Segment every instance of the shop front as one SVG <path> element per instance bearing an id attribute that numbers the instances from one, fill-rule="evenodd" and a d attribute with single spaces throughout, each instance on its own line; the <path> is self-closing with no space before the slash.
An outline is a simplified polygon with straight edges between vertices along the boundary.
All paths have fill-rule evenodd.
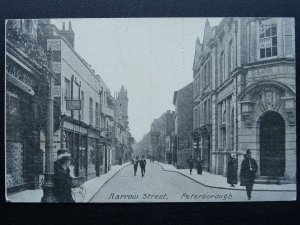
<path id="1" fill-rule="evenodd" d="M 5 139 L 6 155 L 6 185 L 8 193 L 19 191 L 23 189 L 34 189 L 38 188 L 38 176 L 43 173 L 43 154 L 40 148 L 39 142 L 40 124 L 41 120 L 39 110 L 40 103 L 39 98 L 40 96 L 38 91 L 43 81 L 43 75 L 34 68 L 18 54 L 11 44 L 7 44 L 6 71 L 6 135 Z"/>
<path id="2" fill-rule="evenodd" d="M 62 119 L 63 127 L 62 132 L 65 133 L 61 136 L 65 138 L 65 141 L 67 150 L 71 153 L 71 157 L 72 163 L 74 166 L 74 175 L 87 178 L 87 158 L 88 146 L 87 129 L 85 124 L 81 123 L 80 122 L 64 116 Z"/>

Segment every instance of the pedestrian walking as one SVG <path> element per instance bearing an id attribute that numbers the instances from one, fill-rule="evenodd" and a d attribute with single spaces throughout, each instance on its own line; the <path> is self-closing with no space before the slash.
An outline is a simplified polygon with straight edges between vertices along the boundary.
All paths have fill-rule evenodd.
<path id="1" fill-rule="evenodd" d="M 196 162 L 197 174 L 201 174 L 200 175 L 202 174 L 202 167 L 203 163 L 201 159 L 199 157 Z"/>
<path id="2" fill-rule="evenodd" d="M 146 161 L 143 155 L 142 158 L 140 161 L 140 165 L 142 177 L 144 177 L 145 173 Z"/>
<path id="3" fill-rule="evenodd" d="M 190 171 L 190 175 L 192 175 L 193 165 L 194 167 L 194 162 L 192 156 L 190 155 L 188 160 L 187 161 Z"/>
<path id="4" fill-rule="evenodd" d="M 230 153 L 230 158 L 228 162 L 227 173 L 227 183 L 230 184 L 231 187 L 235 187 L 235 184 L 237 184 L 237 177 L 238 163 L 236 158 L 236 154 L 232 153 L 231 155 Z"/>
<path id="5" fill-rule="evenodd" d="M 53 194 L 56 200 L 56 202 L 62 203 L 71 202 L 75 202 L 72 196 L 72 192 L 70 189 L 74 187 L 72 183 L 72 178 L 70 175 L 70 171 L 69 167 L 71 163 L 71 159 L 70 158 L 71 154 L 66 151 L 67 150 L 59 149 L 57 152 L 57 159 L 54 163 L 54 170 L 53 183 L 54 185 L 53 190 Z"/>
<path id="6" fill-rule="evenodd" d="M 133 159 L 134 175 L 135 177 L 136 175 L 136 174 L 138 166 L 139 160 L 138 156 L 136 156 L 136 159 Z"/>
<path id="7" fill-rule="evenodd" d="M 252 159 L 251 156 L 251 151 L 248 149 L 246 153 L 246 156 L 241 165 L 241 170 L 240 174 L 241 182 L 241 186 L 246 186 L 246 190 L 248 199 L 249 201 L 251 198 L 251 194 L 253 186 L 256 173 L 258 169 L 257 163 L 256 163 L 255 159 Z"/>

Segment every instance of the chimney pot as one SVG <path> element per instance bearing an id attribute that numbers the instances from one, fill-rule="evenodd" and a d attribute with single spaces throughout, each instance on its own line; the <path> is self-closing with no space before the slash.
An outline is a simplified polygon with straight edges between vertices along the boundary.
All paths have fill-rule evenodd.
<path id="1" fill-rule="evenodd" d="M 65 30 L 65 22 L 62 22 L 62 30 Z"/>
<path id="2" fill-rule="evenodd" d="M 70 22 L 69 20 L 69 30 L 72 30 L 71 20 Z"/>

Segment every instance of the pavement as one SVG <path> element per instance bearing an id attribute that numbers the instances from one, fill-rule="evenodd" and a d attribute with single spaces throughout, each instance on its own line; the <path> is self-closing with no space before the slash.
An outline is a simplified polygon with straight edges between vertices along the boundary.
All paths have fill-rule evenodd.
<path id="1" fill-rule="evenodd" d="M 215 177 L 210 174 L 204 173 L 203 178 L 210 180 L 210 185 L 218 182 L 218 186 L 216 187 L 203 184 L 197 181 L 196 177 L 201 176 L 196 174 L 191 175 L 194 179 L 186 175 L 184 171 L 177 172 L 176 168 L 163 169 L 168 166 L 167 164 L 153 163 L 147 162 L 146 169 L 146 173 L 144 177 L 141 176 L 141 172 L 139 167 L 136 177 L 133 173 L 133 166 L 131 165 L 124 168 L 105 184 L 98 191 L 91 200 L 92 203 L 134 203 L 157 202 L 229 202 L 248 201 L 246 193 L 245 187 L 233 189 L 229 188 L 223 188 L 227 186 L 226 179 L 220 180 L 220 176 Z M 251 201 L 292 201 L 296 199 L 296 191 L 268 190 L 253 190 Z M 219 183 L 224 181 L 224 186 Z"/>
<path id="2" fill-rule="evenodd" d="M 201 175 L 197 174 L 197 173 L 196 169 L 193 169 L 192 174 L 191 176 L 190 173 L 189 169 L 178 169 L 173 166 L 173 165 L 155 162 L 156 163 L 162 167 L 164 171 L 175 172 L 176 172 L 185 176 L 203 185 L 208 187 L 212 187 L 221 189 L 236 190 L 243 190 L 246 188 L 238 184 L 234 186 L 236 187 L 230 187 L 230 186 L 227 182 L 227 178 L 221 175 L 216 175 L 203 171 Z M 296 184 L 279 184 L 281 185 L 275 184 L 254 184 L 253 190 L 258 191 L 289 191 L 296 192 Z"/>
<path id="3" fill-rule="evenodd" d="M 81 186 L 84 188 L 72 190 L 76 193 L 74 198 L 76 202 L 109 203 L 169 202 L 219 202 L 226 201 L 230 202 L 243 201 L 248 201 L 246 194 L 245 188 L 238 185 L 235 187 L 230 187 L 227 183 L 226 177 L 210 174 L 205 172 L 201 175 L 196 174 L 195 168 L 191 176 L 188 169 L 177 169 L 172 165 L 155 162 L 150 163 L 147 159 L 146 172 L 144 177 L 141 176 L 140 166 L 135 177 L 133 173 L 133 165 L 126 163 L 122 165 L 113 166 L 109 172 L 86 182 Z M 265 184 L 255 184 L 253 189 L 251 201 L 291 201 L 296 200 L 296 184 L 269 185 Z M 41 189 L 29 190 L 8 196 L 8 202 L 40 202 L 43 193 Z"/>
<path id="4" fill-rule="evenodd" d="M 74 197 L 76 202 L 89 202 L 91 198 L 95 195 L 100 188 L 111 179 L 123 168 L 129 165 L 130 163 L 128 162 L 121 165 L 116 165 L 111 167 L 111 169 L 108 173 L 100 175 L 99 177 L 94 178 L 87 181 L 79 188 L 73 189 Z M 27 190 L 14 194 L 7 196 L 6 195 L 7 202 L 32 203 L 36 203 L 41 202 L 41 199 L 43 195 L 43 193 L 42 189 L 37 189 L 35 190 Z"/>

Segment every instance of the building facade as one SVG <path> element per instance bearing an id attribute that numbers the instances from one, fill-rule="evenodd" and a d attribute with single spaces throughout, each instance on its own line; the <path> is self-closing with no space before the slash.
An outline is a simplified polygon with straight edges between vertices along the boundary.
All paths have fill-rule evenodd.
<path id="1" fill-rule="evenodd" d="M 53 24 L 46 24 L 40 27 L 44 33 L 41 43 L 49 50 L 53 51 L 53 69 L 57 79 L 55 85 L 58 93 L 55 97 L 56 101 L 59 102 L 60 123 L 54 134 L 55 149 L 54 156 L 59 148 L 65 147 L 70 152 L 75 169 L 75 175 L 84 177 L 90 179 L 108 171 L 110 160 L 109 136 L 106 134 L 109 128 L 108 117 L 113 117 L 113 113 L 108 108 L 107 101 L 109 90 L 99 75 L 97 75 L 90 65 L 74 50 L 74 34 L 70 23 L 67 31 L 63 22 L 62 30 L 57 29 Z M 41 149 L 45 149 L 44 143 L 45 137 L 42 132 L 41 139 Z"/>
<path id="2" fill-rule="evenodd" d="M 46 50 L 38 43 L 41 34 L 40 25 L 48 20 L 28 20 L 21 19 L 17 20 L 6 20 L 6 49 L 5 53 L 6 65 L 6 71 L 5 75 L 6 79 L 5 91 L 6 109 L 5 113 L 6 117 L 5 144 L 6 166 L 6 188 L 8 193 L 19 191 L 23 189 L 35 189 L 39 187 L 39 177 L 43 172 L 43 153 L 40 149 L 40 131 L 45 129 L 46 122 L 45 111 L 45 105 L 48 89 L 48 76 L 50 73 L 48 66 Z M 59 104 L 54 103 L 55 107 Z"/>
<path id="3" fill-rule="evenodd" d="M 128 100 L 127 89 L 126 91 L 124 87 L 122 84 L 120 91 L 116 93 L 115 92 L 114 101 L 114 114 L 115 118 L 114 125 L 114 132 L 113 145 L 115 149 L 114 157 L 115 163 L 121 164 L 130 160 L 131 160 L 132 155 L 133 151 L 132 146 L 134 140 L 130 132 L 129 125 L 128 109 L 128 105 L 129 99 Z"/>
<path id="4" fill-rule="evenodd" d="M 173 158 L 177 168 L 181 169 L 182 168 L 188 168 L 187 160 L 190 156 L 194 157 L 193 152 L 193 143 L 192 139 L 193 125 L 193 82 L 179 90 L 174 92 L 173 100 L 173 104 L 175 107 L 175 125 L 174 140 L 175 144 L 173 150 Z"/>
<path id="5" fill-rule="evenodd" d="M 270 177 L 276 177 L 280 179 L 294 180 L 296 175 L 296 151 L 295 100 L 296 96 L 295 89 L 295 43 L 294 20 L 290 18 L 224 18 L 218 26 L 212 27 L 206 22 L 203 44 L 198 39 L 196 43 L 194 66 L 194 119 L 193 134 L 196 148 L 204 161 L 207 170 L 216 174 L 226 175 L 229 154 L 233 152 L 238 155 L 239 168 L 246 150 L 250 149 L 259 166 L 258 175 L 263 179 Z"/>

